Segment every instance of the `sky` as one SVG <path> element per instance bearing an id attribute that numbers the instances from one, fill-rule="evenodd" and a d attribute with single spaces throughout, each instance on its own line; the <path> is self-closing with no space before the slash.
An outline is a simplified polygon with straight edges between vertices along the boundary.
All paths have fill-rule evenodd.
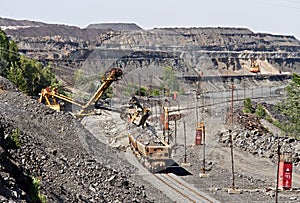
<path id="1" fill-rule="evenodd" d="M 284 35 L 292 35 L 300 40 L 300 0 L 198 0 L 118 0 L 25 0 L 1 0 L 0 13 L 0 17 L 21 20 L 30 20 L 50 23 L 72 25 L 83 28 L 92 23 L 113 23 L 117 22 L 128 23 L 135 23 L 139 26 L 145 29 L 151 29 L 155 27 L 237 27 L 248 28 L 254 32 L 259 32 Z"/>

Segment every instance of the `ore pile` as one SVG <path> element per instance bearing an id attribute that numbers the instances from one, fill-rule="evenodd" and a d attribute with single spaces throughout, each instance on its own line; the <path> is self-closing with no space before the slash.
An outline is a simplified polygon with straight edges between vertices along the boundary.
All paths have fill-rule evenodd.
<path id="1" fill-rule="evenodd" d="M 137 125 L 131 124 L 129 126 L 128 124 L 128 129 L 132 136 L 136 138 L 137 140 L 145 145 L 150 146 L 164 146 L 164 145 L 154 131 L 154 128 L 153 131 L 150 127 L 150 126 L 146 128 L 135 126 Z"/>
<path id="2" fill-rule="evenodd" d="M 117 152 L 96 140 L 89 132 L 82 127 L 76 119 L 69 114 L 55 111 L 17 91 L 15 91 L 15 87 L 5 79 L 0 78 L 0 175 L 0 202 L 19 202 L 23 201 L 28 202 L 33 200 L 38 195 L 37 191 L 33 190 L 34 186 L 32 177 L 38 180 L 40 186 L 38 190 L 41 195 L 46 198 L 47 202 L 147 202 L 151 201 L 146 196 L 144 187 L 135 185 L 129 178 L 129 174 L 132 170 L 129 164 L 117 156 Z M 20 147 L 16 147 L 8 138 L 12 134 L 18 130 L 19 131 Z"/>
<path id="3" fill-rule="evenodd" d="M 232 132 L 233 145 L 242 149 L 254 155 L 271 159 L 275 163 L 277 160 L 278 143 L 280 144 L 280 153 L 287 152 L 291 152 L 292 156 L 293 164 L 300 169 L 300 141 L 288 136 L 282 136 L 274 135 L 270 133 L 260 124 L 260 120 L 254 116 L 244 115 L 240 115 L 238 122 L 243 125 L 240 129 L 237 129 Z M 223 143 L 224 145 L 229 146 L 230 142 L 229 137 L 229 132 L 227 131 L 219 134 L 219 142 Z"/>

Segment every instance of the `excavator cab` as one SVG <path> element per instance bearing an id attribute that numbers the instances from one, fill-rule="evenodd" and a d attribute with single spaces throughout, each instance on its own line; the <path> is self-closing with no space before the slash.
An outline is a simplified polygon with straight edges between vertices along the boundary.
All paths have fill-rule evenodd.
<path id="1" fill-rule="evenodd" d="M 139 100 L 139 99 L 134 96 L 133 96 L 130 101 L 129 104 L 130 104 L 130 108 L 128 110 L 129 118 L 130 122 L 138 126 L 142 126 L 143 127 L 147 125 L 146 121 L 151 114 L 151 112 L 150 108 L 146 106 L 142 106 Z"/>
<path id="2" fill-rule="evenodd" d="M 41 103 L 43 103 L 50 108 L 51 108 L 58 111 L 61 110 L 61 105 L 62 107 L 63 103 L 61 103 L 59 99 L 54 96 L 56 93 L 57 95 L 57 88 L 53 88 L 50 86 L 47 87 L 41 91 L 40 96 L 38 100 Z"/>

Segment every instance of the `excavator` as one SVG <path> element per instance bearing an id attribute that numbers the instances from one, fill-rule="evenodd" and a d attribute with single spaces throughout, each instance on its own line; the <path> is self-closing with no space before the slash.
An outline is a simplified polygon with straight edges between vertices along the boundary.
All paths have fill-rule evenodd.
<path id="1" fill-rule="evenodd" d="M 75 105 L 79 107 L 80 109 L 77 115 L 83 115 L 87 109 L 93 102 L 96 104 L 104 93 L 113 82 L 118 80 L 122 77 L 123 73 L 121 69 L 119 68 L 112 68 L 109 72 L 107 77 L 104 78 L 101 85 L 98 89 L 86 104 L 82 104 L 78 102 L 77 102 L 73 99 L 66 96 L 58 93 L 57 89 L 53 89 L 50 87 L 45 87 L 47 88 L 41 90 L 40 96 L 38 100 L 40 103 L 44 103 L 49 107 L 55 110 L 61 110 L 62 103 L 61 101 L 67 102 Z"/>
<path id="2" fill-rule="evenodd" d="M 83 107 L 83 105 L 77 102 L 73 99 L 66 96 L 58 93 L 58 89 L 56 88 L 51 88 L 51 86 L 49 86 L 44 89 L 41 90 L 40 96 L 38 100 L 39 103 L 45 103 L 48 107 L 58 111 L 60 111 L 62 106 L 65 104 L 61 101 L 65 101 L 70 103 L 73 104 L 74 104 L 80 107 Z"/>
<path id="3" fill-rule="evenodd" d="M 260 72 L 260 68 L 258 63 L 253 59 L 255 58 L 251 58 L 251 63 L 250 70 L 249 71 L 253 73 L 257 73 Z"/>
<path id="4" fill-rule="evenodd" d="M 146 125 L 146 121 L 150 115 L 151 113 L 150 108 L 146 106 L 143 107 L 138 99 L 137 99 L 134 95 L 129 102 L 130 106 L 127 110 L 129 115 L 129 121 L 137 126 L 140 126 L 145 127 Z"/>

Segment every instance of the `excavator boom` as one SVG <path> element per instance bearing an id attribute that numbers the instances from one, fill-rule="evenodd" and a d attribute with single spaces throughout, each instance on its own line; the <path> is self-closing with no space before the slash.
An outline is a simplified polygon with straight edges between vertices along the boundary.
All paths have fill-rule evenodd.
<path id="1" fill-rule="evenodd" d="M 83 113 L 85 110 L 92 102 L 97 103 L 98 101 L 107 89 L 112 83 L 114 81 L 119 80 L 123 73 L 121 69 L 117 68 L 112 68 L 109 72 L 108 78 L 107 76 L 103 81 L 102 85 L 100 87 L 87 103 L 87 104 L 83 106 L 79 113 L 79 115 Z"/>
<path id="2" fill-rule="evenodd" d="M 102 84 L 99 88 L 87 103 L 87 104 L 84 105 L 77 102 L 73 99 L 66 96 L 58 93 L 56 89 L 51 90 L 51 86 L 44 89 L 42 89 L 40 97 L 38 101 L 41 103 L 44 101 L 47 106 L 51 108 L 56 110 L 60 110 L 60 105 L 57 99 L 59 99 L 75 105 L 81 108 L 81 109 L 78 114 L 78 115 L 82 115 L 85 110 L 90 106 L 92 102 L 97 103 L 98 101 L 107 89 L 112 83 L 114 81 L 119 80 L 123 73 L 121 69 L 117 68 L 112 68 L 109 72 L 108 76 L 104 79 Z"/>

